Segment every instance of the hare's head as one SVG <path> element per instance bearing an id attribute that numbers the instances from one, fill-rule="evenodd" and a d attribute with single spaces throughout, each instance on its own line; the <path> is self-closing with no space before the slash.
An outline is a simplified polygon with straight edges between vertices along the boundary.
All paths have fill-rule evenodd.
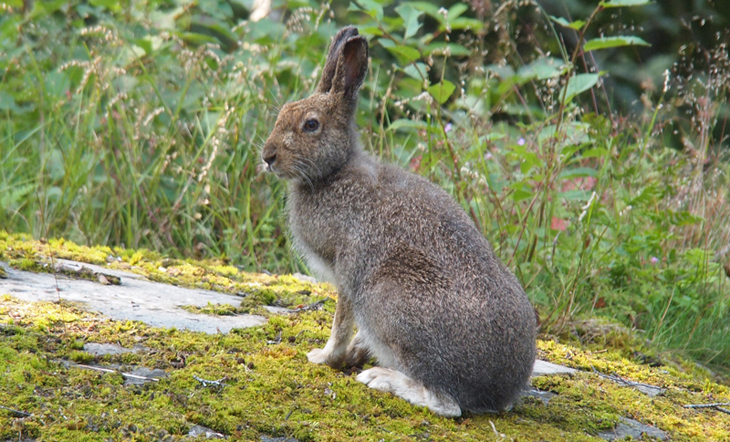
<path id="1" fill-rule="evenodd" d="M 367 72 L 368 62 L 368 43 L 354 27 L 346 27 L 339 31 L 331 44 L 320 82 L 315 93 L 311 96 L 302 100 L 285 104 L 279 114 L 273 130 L 266 142 L 262 152 L 262 157 L 266 169 L 285 179 L 293 179 L 309 183 L 320 180 L 341 168 L 358 148 L 354 116 L 357 106 L 359 89 Z"/>

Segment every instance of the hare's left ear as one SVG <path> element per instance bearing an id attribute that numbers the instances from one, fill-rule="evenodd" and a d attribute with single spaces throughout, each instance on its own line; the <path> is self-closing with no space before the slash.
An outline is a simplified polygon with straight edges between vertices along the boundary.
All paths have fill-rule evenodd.
<path id="1" fill-rule="evenodd" d="M 368 42 L 363 36 L 357 35 L 349 38 L 344 43 L 340 51 L 331 87 L 330 93 L 342 94 L 346 102 L 353 104 L 357 102 L 357 94 L 362 84 L 368 69 Z"/>
<path id="2" fill-rule="evenodd" d="M 351 38 L 358 35 L 357 27 L 348 26 L 341 29 L 332 40 L 325 63 L 320 81 L 317 88 L 317 92 L 322 93 L 330 93 L 332 86 L 332 81 L 335 75 L 335 74 L 342 49 L 345 43 Z"/>

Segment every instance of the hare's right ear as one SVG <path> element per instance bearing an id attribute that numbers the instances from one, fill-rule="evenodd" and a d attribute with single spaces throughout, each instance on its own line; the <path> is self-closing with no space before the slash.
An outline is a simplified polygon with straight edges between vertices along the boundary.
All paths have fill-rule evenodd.
<path id="1" fill-rule="evenodd" d="M 317 90 L 321 93 L 342 94 L 346 102 L 353 104 L 357 102 L 357 93 L 366 75 L 368 66 L 368 44 L 366 39 L 358 34 L 357 29 L 353 27 L 348 27 L 341 30 L 335 38 L 329 52 L 320 84 Z"/>

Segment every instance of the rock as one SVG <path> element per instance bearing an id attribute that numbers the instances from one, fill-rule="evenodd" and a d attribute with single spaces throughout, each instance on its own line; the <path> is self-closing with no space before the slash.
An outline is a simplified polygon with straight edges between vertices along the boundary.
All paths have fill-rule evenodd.
<path id="1" fill-rule="evenodd" d="M 575 369 L 537 359 L 536 358 L 533 368 L 532 378 L 533 377 L 558 374 L 574 373 L 578 370 Z"/>
<path id="2" fill-rule="evenodd" d="M 316 278 L 298 273 L 294 273 L 292 276 L 297 279 L 303 282 L 305 282 L 315 284 L 318 282 Z"/>
<path id="3" fill-rule="evenodd" d="M 129 353 L 134 353 L 147 350 L 142 346 L 135 346 L 135 348 L 131 349 L 126 348 L 119 345 L 114 344 L 102 343 L 84 343 L 83 351 L 87 352 L 95 356 L 114 355 Z"/>
<path id="4" fill-rule="evenodd" d="M 664 389 L 660 387 L 646 384 L 637 384 L 631 385 L 641 392 L 651 397 L 654 397 L 660 394 L 664 393 Z"/>
<path id="5" fill-rule="evenodd" d="M 665 389 L 657 386 L 632 381 L 624 379 L 618 376 L 605 374 L 597 372 L 596 373 L 600 376 L 604 378 L 609 379 L 621 385 L 634 388 L 639 391 L 651 397 L 654 397 L 660 394 L 664 394 Z"/>
<path id="6" fill-rule="evenodd" d="M 227 437 L 222 434 L 214 431 L 208 428 L 198 425 L 194 425 L 190 430 L 188 434 L 189 438 L 190 437 L 196 438 L 203 435 L 206 439 L 224 439 Z"/>
<path id="7" fill-rule="evenodd" d="M 612 430 L 599 433 L 598 437 L 609 441 L 625 439 L 629 435 L 632 439 L 641 439 L 644 434 L 650 437 L 657 438 L 661 440 L 668 440 L 668 436 L 667 433 L 655 427 L 644 424 L 636 420 L 622 417 L 616 427 Z"/>
<path id="8" fill-rule="evenodd" d="M 136 367 L 131 372 L 125 373 L 127 374 L 134 375 L 132 376 L 124 376 L 124 385 L 142 385 L 148 382 L 152 382 L 152 378 L 160 379 L 168 376 L 167 372 L 161 369 L 149 369 L 145 367 Z M 132 377 L 134 376 L 138 376 L 140 377 Z"/>
<path id="9" fill-rule="evenodd" d="M 262 307 L 273 314 L 289 314 L 294 312 L 294 310 L 288 308 L 282 307 L 266 305 Z"/>
<path id="10" fill-rule="evenodd" d="M 548 405 L 551 398 L 552 398 L 558 395 L 552 392 L 539 390 L 533 387 L 529 387 L 531 388 L 525 392 L 523 396 L 529 396 L 537 398 L 542 401 L 544 405 Z"/>
<path id="11" fill-rule="evenodd" d="M 158 327 L 185 329 L 210 333 L 227 332 L 234 328 L 244 328 L 263 324 L 267 321 L 263 316 L 255 315 L 217 316 L 192 313 L 178 307 L 182 305 L 193 305 L 203 307 L 209 303 L 240 305 L 241 297 L 200 289 L 190 289 L 149 281 L 137 274 L 104 268 L 95 265 L 64 260 L 57 261 L 68 267 L 78 267 L 82 265 L 90 271 L 116 277 L 121 279 L 121 285 L 103 285 L 94 281 L 64 277 L 66 276 L 17 270 L 0 261 L 0 267 L 6 271 L 8 279 L 0 279 L 0 293 L 9 294 L 23 301 L 57 301 L 60 295 L 63 300 L 85 303 L 90 310 L 118 320 L 137 320 Z"/>

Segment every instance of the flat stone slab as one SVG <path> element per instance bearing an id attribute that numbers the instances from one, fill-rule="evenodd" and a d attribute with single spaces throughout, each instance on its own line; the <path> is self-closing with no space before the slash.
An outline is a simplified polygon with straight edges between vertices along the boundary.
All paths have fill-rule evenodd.
<path id="1" fill-rule="evenodd" d="M 142 346 L 135 345 L 133 349 L 126 348 L 116 344 L 100 343 L 95 343 L 89 342 L 84 344 L 83 349 L 86 352 L 95 356 L 114 355 L 129 353 L 133 353 L 145 351 L 146 349 Z"/>
<path id="2" fill-rule="evenodd" d="M 156 327 L 174 328 L 213 333 L 226 333 L 234 328 L 244 328 L 263 324 L 267 321 L 263 316 L 253 315 L 217 316 L 191 313 L 179 307 L 183 305 L 205 306 L 209 303 L 220 304 L 240 305 L 241 297 L 202 289 L 190 289 L 146 280 L 143 276 L 133 273 L 110 269 L 95 265 L 64 260 L 57 260 L 67 266 L 86 267 L 93 271 L 121 278 L 121 285 L 106 285 L 96 282 L 65 277 L 66 276 L 17 270 L 0 261 L 0 265 L 6 270 L 7 279 L 0 279 L 0 294 L 7 294 L 24 301 L 56 301 L 60 297 L 65 300 L 83 303 L 91 310 L 116 320 L 137 320 Z"/>
<path id="3" fill-rule="evenodd" d="M 532 377 L 551 375 L 560 374 L 567 374 L 574 373 L 578 370 L 575 369 L 556 364 L 541 360 L 536 359 L 533 369 Z"/>
<path id="4" fill-rule="evenodd" d="M 628 436 L 631 436 L 632 440 L 640 440 L 643 434 L 644 435 L 662 440 L 668 440 L 668 434 L 662 430 L 652 426 L 644 424 L 633 419 L 621 417 L 619 422 L 613 430 L 599 433 L 598 437 L 609 441 L 618 440 L 622 440 Z"/>

